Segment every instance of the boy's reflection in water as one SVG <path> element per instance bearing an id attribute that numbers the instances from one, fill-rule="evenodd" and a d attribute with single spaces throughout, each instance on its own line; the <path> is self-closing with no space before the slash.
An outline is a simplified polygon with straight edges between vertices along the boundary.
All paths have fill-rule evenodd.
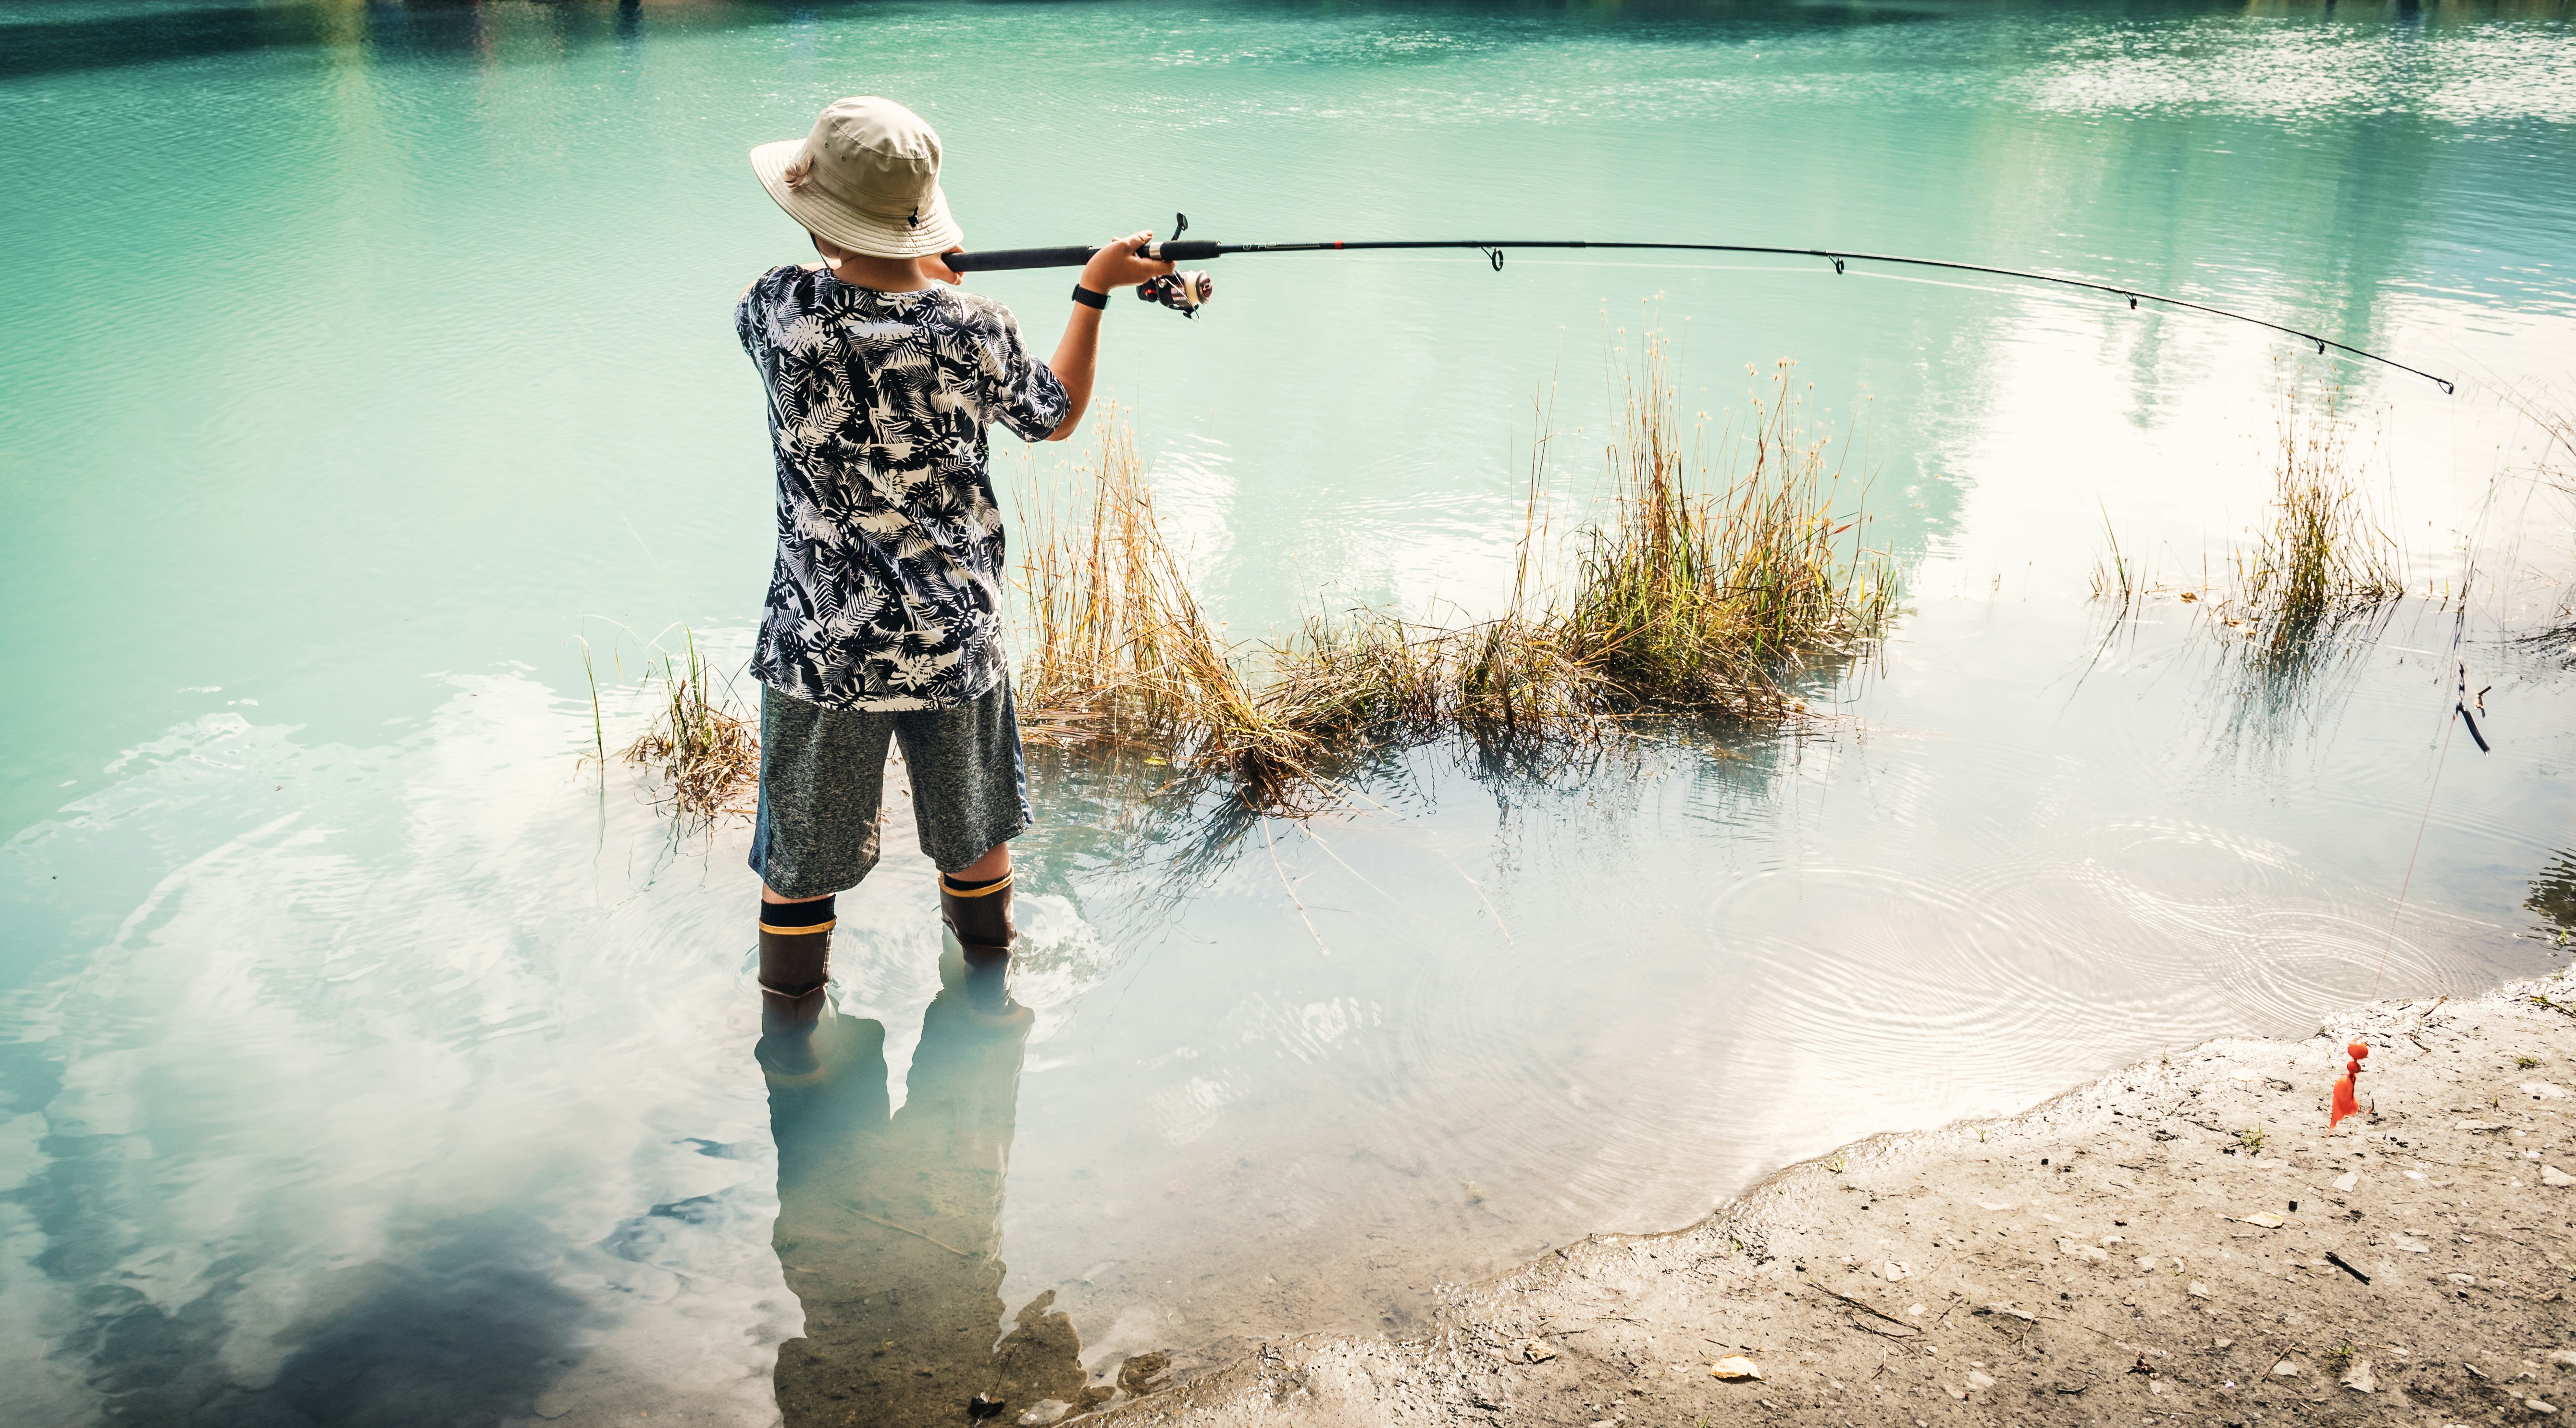
<path id="1" fill-rule="evenodd" d="M 1045 1399 L 1060 1400 L 1076 1413 L 1111 1393 L 1086 1386 L 1076 1331 L 1048 1292 L 1018 1312 L 1015 1325 L 995 1343 L 1002 1312 L 999 1220 L 1021 1067 L 1032 1014 L 1007 994 L 1007 962 L 970 967 L 951 944 L 942 958 L 942 989 L 929 1005 L 909 1073 L 905 1104 L 890 1116 L 881 1024 L 839 1016 L 818 996 L 802 1025 L 773 1026 L 764 1037 L 764 1066 L 807 1064 L 786 1041 L 810 1039 L 814 1071 L 770 1077 L 770 1107 L 779 1160 L 779 1210 L 773 1241 L 786 1281 L 804 1306 L 805 1335 L 781 1345 L 773 1384 L 787 1426 L 953 1424 L 988 1416 L 1016 1419 Z"/>

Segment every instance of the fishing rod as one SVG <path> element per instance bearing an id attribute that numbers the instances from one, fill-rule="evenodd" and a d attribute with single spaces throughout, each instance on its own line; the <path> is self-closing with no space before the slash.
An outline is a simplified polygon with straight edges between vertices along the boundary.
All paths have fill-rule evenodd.
<path id="1" fill-rule="evenodd" d="M 1849 262 L 1881 263 L 1988 275 L 2099 292 L 2125 298 L 2133 311 L 2142 300 L 2256 325 L 2313 344 L 2321 356 L 2331 349 L 2433 381 L 2447 394 L 2455 393 L 2455 383 L 2383 355 L 2243 313 L 2127 287 L 2060 275 L 1936 259 L 1834 250 L 1747 245 L 1633 241 L 1547 240 L 1384 240 L 1233 244 L 1181 239 L 1189 224 L 1185 214 L 1177 214 L 1171 239 L 1139 246 L 1139 255 L 1176 263 L 1209 260 L 1231 254 L 1249 254 L 1466 249 L 1482 251 L 1495 271 L 1501 272 L 1509 249 L 1666 251 L 1822 258 L 1839 276 Z M 1095 245 L 947 253 L 942 260 L 957 273 L 1082 266 L 1100 249 Z M 1138 286 L 1137 295 L 1193 317 L 1213 297 L 1213 279 L 1203 271 L 1173 273 Z"/>

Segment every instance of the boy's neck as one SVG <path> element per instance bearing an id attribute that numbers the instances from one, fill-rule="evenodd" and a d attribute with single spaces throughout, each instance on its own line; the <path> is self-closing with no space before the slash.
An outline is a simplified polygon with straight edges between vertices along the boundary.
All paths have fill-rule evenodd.
<path id="1" fill-rule="evenodd" d="M 876 256 L 844 253 L 837 257 L 825 257 L 824 264 L 837 280 L 848 286 L 885 293 L 905 293 L 926 290 L 937 284 L 923 269 L 925 259 L 895 259 Z"/>

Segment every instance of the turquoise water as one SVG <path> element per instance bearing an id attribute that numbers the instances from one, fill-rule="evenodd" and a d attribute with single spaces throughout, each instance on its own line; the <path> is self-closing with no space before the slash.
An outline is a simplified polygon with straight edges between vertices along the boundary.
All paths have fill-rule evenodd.
<path id="1" fill-rule="evenodd" d="M 0 578 L 21 694 L 0 717 L 8 1038 L 0 1050 L 0 1317 L 19 1422 L 588 1422 L 636 1414 L 948 1421 L 985 1385 L 1110 1383 L 1124 1354 L 1170 1351 L 1183 1370 L 1309 1328 L 1403 1329 L 1432 1289 L 1594 1230 L 1678 1224 L 1768 1168 L 1868 1132 L 2018 1108 L 2089 1071 L 2228 1031 L 2300 1031 L 2358 997 L 2467 991 L 2558 958 L 2576 830 L 2567 674 L 2511 638 L 2549 622 L 2572 574 L 2567 502 L 2533 477 L 2545 451 L 2507 393 L 2576 389 L 2576 52 L 2568 7 L 0 4 Z M 1608 348 L 1657 321 L 1683 346 L 1686 401 L 1724 417 L 1785 356 L 1867 471 L 1910 594 L 1891 642 L 1801 737 L 1662 746 L 1532 783 L 1421 750 L 1341 816 L 1207 845 L 1144 784 L 1041 759 L 1019 996 L 1038 1013 L 1024 1037 L 975 1039 L 945 1009 L 928 871 L 900 829 L 836 944 L 848 1098 L 773 1109 L 753 1063 L 745 828 L 674 838 L 623 774 L 596 782 L 581 640 L 597 651 L 612 742 L 647 714 L 625 678 L 683 622 L 738 666 L 767 576 L 768 473 L 757 392 L 726 318 L 743 281 L 802 250 L 741 159 L 843 92 L 906 100 L 941 128 L 970 245 L 1066 242 L 1191 214 L 1195 235 L 1254 240 L 1497 232 L 1837 246 L 2081 272 L 2304 326 L 2460 380 L 2461 390 L 2304 354 L 2253 328 L 2013 287 L 1798 263 L 1463 255 L 1220 260 L 1218 304 L 1194 324 L 1122 300 L 1103 357 L 1205 597 L 1237 637 L 1359 599 L 1472 615 L 1505 589 L 1540 406 L 1560 488 L 1578 502 L 1601 467 Z M 2262 505 L 2285 382 L 2342 380 L 2370 490 L 2421 592 L 2296 700 L 2249 700 L 2196 610 L 2165 599 L 2120 631 L 2086 598 L 2106 519 L 2170 583 L 2222 567 Z M 2456 633 L 2496 751 L 2443 743 Z M 1052 343 L 1063 274 L 979 279 Z M 1045 1295 L 1068 1321 L 995 1342 Z"/>

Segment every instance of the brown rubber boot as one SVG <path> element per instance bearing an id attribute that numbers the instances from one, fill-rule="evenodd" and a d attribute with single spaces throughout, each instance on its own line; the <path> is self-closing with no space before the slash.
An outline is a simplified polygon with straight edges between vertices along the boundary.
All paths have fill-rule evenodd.
<path id="1" fill-rule="evenodd" d="M 952 889 L 945 874 L 939 878 L 943 921 L 960 946 L 967 973 L 964 990 L 971 1016 L 978 1022 L 997 1024 L 1026 1018 L 1027 1011 L 1009 999 L 1009 963 L 1017 939 L 1012 913 L 1012 874 L 1007 874 L 995 884 L 962 892 Z"/>
<path id="2" fill-rule="evenodd" d="M 945 873 L 940 876 L 940 896 L 943 920 L 971 962 L 1007 960 L 1015 946 L 1016 932 L 1012 915 L 1012 874 L 1006 874 L 995 884 L 961 893 L 953 890 Z"/>
<path id="3" fill-rule="evenodd" d="M 814 923 L 777 925 L 768 920 L 774 909 L 801 906 L 764 904 L 759 933 L 759 981 L 762 998 L 762 1035 L 754 1054 L 773 1084 L 798 1084 L 820 1075 L 820 1067 L 811 1045 L 812 1036 L 826 1009 L 830 934 L 836 920 L 828 915 Z"/>

